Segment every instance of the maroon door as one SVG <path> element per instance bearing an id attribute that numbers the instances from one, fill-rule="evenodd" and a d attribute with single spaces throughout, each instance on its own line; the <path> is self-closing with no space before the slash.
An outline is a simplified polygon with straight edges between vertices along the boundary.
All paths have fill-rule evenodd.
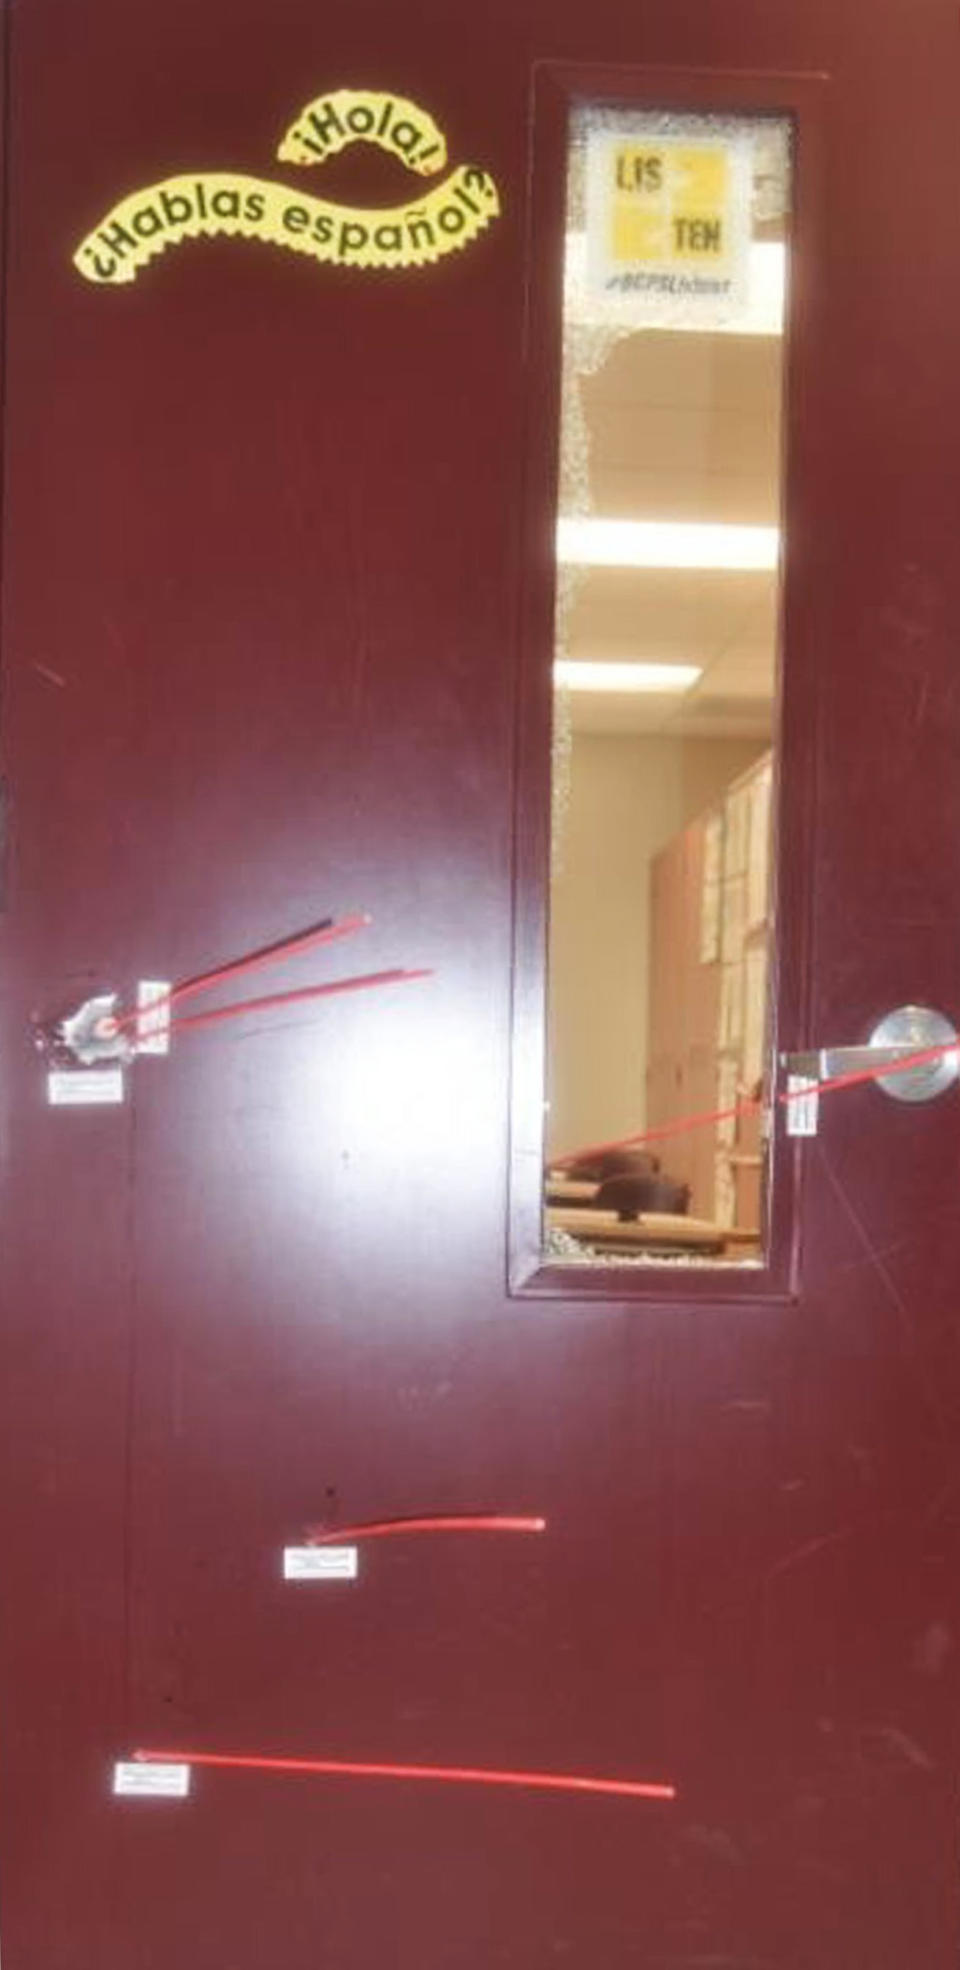
<path id="1" fill-rule="evenodd" d="M 713 1285 L 530 1289 L 508 1272 L 508 1114 L 535 1141 L 543 871 L 515 852 L 514 817 L 546 814 L 539 750 L 516 735 L 517 685 L 550 661 L 525 579 L 552 518 L 547 434 L 558 378 L 525 324 L 545 320 L 558 242 L 527 200 L 554 138 L 531 118 L 533 72 L 697 70 L 696 91 L 801 103 L 824 167 L 798 270 L 801 399 L 793 398 L 784 853 L 808 915 L 783 931 L 806 968 L 782 1017 L 783 1047 L 859 1041 L 889 1009 L 914 1000 L 960 1016 L 955 432 L 958 428 L 957 13 L 945 0 L 728 2 L 486 0 L 485 6 L 242 0 L 26 0 L 9 9 L 4 630 L 5 912 L 0 962 L 4 1179 L 0 1528 L 0 1928 L 5 1970 L 251 1970 L 575 1966 L 580 1970 L 935 1970 L 954 1962 L 960 1535 L 956 1094 L 913 1108 L 861 1086 L 823 1112 L 818 1138 L 790 1151 L 779 1283 L 747 1295 Z M 72 264 L 81 242 L 128 195 L 181 174 L 232 172 L 360 209 L 410 199 L 405 145 L 348 148 L 307 173 L 275 148 L 305 103 L 343 88 L 393 93 L 427 109 L 446 135 L 464 223 L 433 213 L 435 259 L 397 269 L 416 236 L 374 242 L 382 267 L 335 264 L 316 213 L 265 244 L 266 206 L 188 212 L 226 231 L 170 246 L 126 280 L 152 223 L 101 240 L 101 280 Z M 142 979 L 178 980 L 357 908 L 375 920 L 348 945 L 288 959 L 219 997 L 291 991 L 347 973 L 430 966 L 432 978 L 188 1030 L 126 1071 L 122 1102 L 53 1106 L 31 1028 Z M 479 1512 L 543 1517 L 545 1533 L 369 1539 L 356 1582 L 285 1582 L 280 1557 L 309 1527 Z M 200 1754 L 618 1778 L 677 1789 L 673 1797 L 204 1765 Z M 181 1753 L 192 1769 L 186 1798 L 117 1796 L 114 1769 L 142 1749 Z M 513 977 L 519 977 L 520 1047 L 511 1060 Z"/>

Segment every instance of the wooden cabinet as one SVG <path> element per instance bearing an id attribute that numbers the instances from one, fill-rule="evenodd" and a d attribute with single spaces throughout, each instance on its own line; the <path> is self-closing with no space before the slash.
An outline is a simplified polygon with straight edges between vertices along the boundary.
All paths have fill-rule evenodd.
<path id="1" fill-rule="evenodd" d="M 647 1083 L 647 1126 L 667 1127 L 686 1118 L 730 1108 L 761 1093 L 767 1049 L 767 1003 L 771 758 L 766 753 L 730 785 L 725 795 L 664 848 L 651 862 L 650 1012 Z M 666 1138 L 661 1151 L 665 1168 L 691 1185 L 691 1212 L 743 1230 L 760 1228 L 762 1195 L 762 1128 L 760 1115 L 731 1116 Z"/>

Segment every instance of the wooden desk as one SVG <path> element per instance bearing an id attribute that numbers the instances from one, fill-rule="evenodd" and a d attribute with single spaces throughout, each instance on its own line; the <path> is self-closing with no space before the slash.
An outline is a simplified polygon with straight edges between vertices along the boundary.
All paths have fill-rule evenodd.
<path id="1" fill-rule="evenodd" d="M 592 1203 L 598 1193 L 599 1187 L 597 1183 L 547 1175 L 545 1183 L 545 1196 L 548 1204 L 580 1206 Z"/>
<path id="2" fill-rule="evenodd" d="M 549 1205 L 545 1213 L 547 1229 L 558 1229 L 603 1251 L 638 1254 L 644 1251 L 666 1251 L 708 1257 L 728 1256 L 735 1251 L 748 1258 L 760 1257 L 760 1232 L 751 1228 L 721 1226 L 713 1221 L 666 1213 L 643 1213 L 636 1220 L 621 1221 L 614 1212 L 599 1211 L 584 1205 L 570 1208 Z"/>
<path id="3" fill-rule="evenodd" d="M 721 1255 L 730 1242 L 742 1242 L 747 1234 L 733 1233 L 711 1221 L 674 1214 L 653 1212 L 641 1214 L 634 1220 L 621 1221 L 614 1212 L 581 1206 L 566 1208 L 550 1205 L 546 1212 L 547 1228 L 560 1230 L 596 1246 L 611 1249 L 638 1250 L 668 1247 L 673 1250 Z"/>

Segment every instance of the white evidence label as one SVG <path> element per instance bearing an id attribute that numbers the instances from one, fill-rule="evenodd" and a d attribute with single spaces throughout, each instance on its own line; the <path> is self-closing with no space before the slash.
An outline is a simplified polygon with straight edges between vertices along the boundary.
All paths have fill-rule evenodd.
<path id="1" fill-rule="evenodd" d="M 288 1547 L 284 1549 L 283 1562 L 284 1580 L 355 1580 L 358 1576 L 358 1550 L 356 1546 L 319 1545 L 302 1547 Z"/>
<path id="2" fill-rule="evenodd" d="M 54 1069 L 47 1074 L 47 1095 L 49 1104 L 57 1106 L 117 1105 L 124 1102 L 124 1076 L 122 1066 L 111 1065 L 107 1067 L 70 1070 Z"/>
<path id="3" fill-rule="evenodd" d="M 113 1789 L 115 1796 L 132 1797 L 153 1797 L 184 1798 L 189 1795 L 191 1766 L 184 1763 L 157 1763 L 144 1761 L 118 1762 L 114 1768 Z"/>
<path id="4" fill-rule="evenodd" d="M 137 1007 L 138 1011 L 136 1047 L 138 1054 L 167 1055 L 170 1049 L 170 1029 L 171 1017 L 170 994 L 172 988 L 169 981 L 140 980 L 137 989 Z"/>

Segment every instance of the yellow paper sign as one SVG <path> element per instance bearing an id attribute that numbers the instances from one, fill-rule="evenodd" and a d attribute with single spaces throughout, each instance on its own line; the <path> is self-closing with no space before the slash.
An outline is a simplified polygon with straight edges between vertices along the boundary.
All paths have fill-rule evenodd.
<path id="1" fill-rule="evenodd" d="M 318 98 L 308 104 L 288 130 L 276 152 L 280 161 L 305 165 L 320 162 L 358 141 L 368 141 L 397 157 L 412 170 L 427 176 L 443 168 L 448 158 L 445 136 L 430 116 L 412 101 L 383 93 L 342 90 Z"/>
<path id="2" fill-rule="evenodd" d="M 676 298 L 687 308 L 697 300 L 738 302 L 744 299 L 750 238 L 750 144 L 741 134 L 665 134 L 656 119 L 640 117 L 629 131 L 599 127 L 589 132 L 587 167 L 588 278 L 594 291 Z"/>
<path id="3" fill-rule="evenodd" d="M 78 271 L 91 281 L 114 285 L 130 283 L 153 256 L 185 239 L 226 234 L 261 240 L 337 266 L 387 270 L 428 265 L 474 240 L 500 212 L 499 197 L 492 177 L 478 166 L 462 164 L 422 196 L 395 207 L 354 207 L 294 193 L 288 185 L 233 172 L 187 172 L 134 192 L 115 205 L 81 243 L 73 257 Z M 276 154 L 286 164 L 314 165 L 357 141 L 372 143 L 396 157 L 415 174 L 432 176 L 446 165 L 446 139 L 432 118 L 410 101 L 384 93 L 342 90 L 310 102 L 285 134 Z"/>

